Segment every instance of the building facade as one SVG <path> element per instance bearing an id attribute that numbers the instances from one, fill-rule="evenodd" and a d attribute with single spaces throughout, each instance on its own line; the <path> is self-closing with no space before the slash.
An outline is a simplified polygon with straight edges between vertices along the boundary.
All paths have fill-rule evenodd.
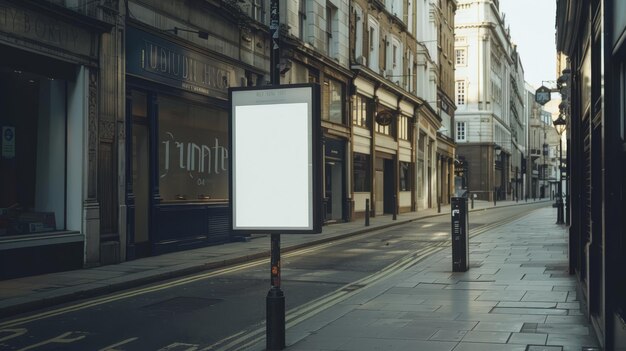
<path id="1" fill-rule="evenodd" d="M 567 122 L 567 170 L 570 199 L 568 209 L 570 213 L 569 240 L 570 273 L 575 274 L 578 281 L 579 300 L 583 303 L 586 316 L 590 319 L 602 347 L 607 350 L 626 350 L 626 275 L 623 268 L 626 264 L 626 207 L 623 202 L 626 196 L 626 110 L 624 102 L 626 95 L 626 44 L 626 2 L 609 0 L 558 0 L 557 5 L 557 50 L 568 57 L 569 77 L 564 82 L 569 86 L 567 104 L 564 108 Z"/>
<path id="2" fill-rule="evenodd" d="M 125 259 L 129 259 L 229 241 L 231 236 L 228 204 L 228 145 L 229 87 L 263 85 L 268 81 L 268 33 L 262 18 L 254 17 L 265 12 L 246 13 L 247 7 L 221 2 L 165 2 L 155 1 L 128 2 L 126 29 L 126 95 L 126 138 L 124 144 L 125 171 L 119 176 L 125 178 L 126 224 L 127 229 Z"/>
<path id="3" fill-rule="evenodd" d="M 3 53 L 0 63 L 0 126 L 2 130 L 2 152 L 0 161 L 0 279 L 82 267 L 119 260 L 120 243 L 124 238 L 117 179 L 118 143 L 123 132 L 122 75 L 123 63 L 120 59 L 120 30 L 124 22 L 117 16 L 119 1 L 107 1 L 103 4 L 56 1 L 0 1 L 0 49 Z"/>
<path id="4" fill-rule="evenodd" d="M 147 0 L 77 2 L 73 0 L 27 1 L 0 1 L 0 44 L 7 53 L 0 62 L 2 101 L 0 124 L 3 134 L 0 164 L 0 243 L 2 278 L 112 263 L 234 240 L 230 228 L 228 150 L 229 88 L 270 85 L 269 0 L 168 2 Z M 453 23 L 456 1 L 450 0 L 416 2 L 407 1 L 289 0 L 280 4 L 280 84 L 313 83 L 320 84 L 324 158 L 324 220 L 326 224 L 363 218 L 368 202 L 371 216 L 433 208 L 450 197 L 453 180 L 455 151 L 453 140 Z M 29 107 L 20 113 L 28 118 L 16 118 L 18 106 Z"/>
<path id="5" fill-rule="evenodd" d="M 437 135 L 437 148 L 438 200 L 440 204 L 449 204 L 454 188 L 454 162 L 456 158 L 456 145 L 454 139 L 454 116 L 456 108 L 454 97 L 455 56 L 454 35 L 454 20 L 456 12 L 456 0 L 439 0 L 436 4 L 431 1 L 431 21 L 436 28 L 437 36 L 437 57 L 436 62 L 438 70 L 437 99 L 437 108 L 441 121 L 442 126 Z"/>
<path id="6" fill-rule="evenodd" d="M 499 10 L 498 0 L 458 1 L 455 23 L 455 54 L 457 58 L 455 81 L 455 95 L 457 108 L 455 119 L 457 154 L 466 161 L 468 189 L 480 199 L 486 200 L 501 199 L 512 199 L 514 186 L 519 178 L 519 171 L 523 157 L 523 138 L 516 134 L 522 129 L 523 99 L 523 70 L 521 62 Z"/>

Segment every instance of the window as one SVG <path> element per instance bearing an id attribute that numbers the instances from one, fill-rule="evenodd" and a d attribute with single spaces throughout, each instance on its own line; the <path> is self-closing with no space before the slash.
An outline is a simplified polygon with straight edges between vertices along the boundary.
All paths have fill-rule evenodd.
<path id="1" fill-rule="evenodd" d="M 369 32 L 368 34 L 369 52 L 368 63 L 368 67 L 377 73 L 379 70 L 379 27 L 378 23 L 370 16 L 368 23 Z"/>
<path id="2" fill-rule="evenodd" d="M 456 61 L 456 65 L 466 65 L 466 50 L 464 49 L 456 49 L 455 51 Z"/>
<path id="3" fill-rule="evenodd" d="M 456 83 L 457 87 L 456 92 L 457 90 L 457 105 L 465 105 L 466 99 L 465 81 L 457 81 Z"/>
<path id="4" fill-rule="evenodd" d="M 66 229 L 67 208 L 66 201 L 70 195 L 70 188 L 77 189 L 66 182 L 71 171 L 69 154 L 67 138 L 71 138 L 72 130 L 68 125 L 71 118 L 66 109 L 70 108 L 67 103 L 72 97 L 66 97 L 67 82 L 61 79 L 52 80 L 34 73 L 4 69 L 0 70 L 0 89 L 3 93 L 3 99 L 0 105 L 0 129 L 2 136 L 0 161 L 0 236 L 40 233 Z M 75 145 L 80 147 L 80 142 Z"/>
<path id="5" fill-rule="evenodd" d="M 253 19 L 263 23 L 265 23 L 265 21 L 264 14 L 265 16 L 264 7 L 264 0 L 252 0 L 253 12 Z"/>
<path id="6" fill-rule="evenodd" d="M 306 1 L 308 0 L 299 0 L 299 9 L 298 13 L 299 19 L 299 38 L 306 43 L 307 27 Z"/>
<path id="7" fill-rule="evenodd" d="M 356 36 L 355 49 L 354 47 L 355 53 L 355 58 L 358 58 L 363 55 L 363 11 L 357 5 L 353 5 L 356 19 L 355 38 Z"/>
<path id="8" fill-rule="evenodd" d="M 400 171 L 399 178 L 399 190 L 402 191 L 410 191 L 411 189 L 411 179 L 410 175 L 411 163 L 405 162 L 400 162 L 399 165 Z"/>
<path id="9" fill-rule="evenodd" d="M 465 122 L 457 122 L 456 125 L 456 140 L 459 141 L 466 141 L 466 126 Z"/>
<path id="10" fill-rule="evenodd" d="M 354 177 L 353 181 L 354 187 L 354 192 L 371 192 L 370 155 L 358 153 L 354 153 L 353 160 Z"/>
<path id="11" fill-rule="evenodd" d="M 398 120 L 398 138 L 401 139 L 406 140 L 410 140 L 411 135 L 411 131 L 410 118 L 407 116 L 401 115 Z"/>
<path id="12" fill-rule="evenodd" d="M 334 30 L 336 30 L 336 26 L 335 22 L 337 21 L 337 8 L 333 6 L 330 2 L 326 2 L 326 52 L 328 56 L 334 57 L 337 53 L 336 47 L 337 43 L 336 42 L 337 40 L 333 38 Z"/>
<path id="13" fill-rule="evenodd" d="M 322 90 L 322 119 L 327 120 L 334 123 L 343 124 L 343 84 L 337 81 L 329 78 L 325 78 Z"/>
<path id="14" fill-rule="evenodd" d="M 369 118 L 368 99 L 361 95 L 355 95 L 353 100 L 352 113 L 352 124 L 358 126 L 366 128 L 370 127 L 369 126 Z"/>
<path id="15" fill-rule="evenodd" d="M 160 194 L 164 201 L 195 201 L 211 199 L 228 199 L 228 194 L 228 112 L 202 105 L 193 104 L 185 100 L 171 97 L 159 96 L 159 186 Z"/>
<path id="16" fill-rule="evenodd" d="M 382 125 L 377 122 L 375 122 L 375 131 L 378 133 L 390 136 L 392 135 L 392 131 L 391 126 L 393 125 L 393 121 L 391 124 L 387 125 Z"/>

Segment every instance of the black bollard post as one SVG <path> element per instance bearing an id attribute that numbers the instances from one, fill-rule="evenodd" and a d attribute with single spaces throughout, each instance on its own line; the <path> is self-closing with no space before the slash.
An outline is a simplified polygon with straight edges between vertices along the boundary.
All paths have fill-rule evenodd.
<path id="1" fill-rule="evenodd" d="M 474 209 L 474 194 L 471 194 L 471 209 Z"/>
<path id="2" fill-rule="evenodd" d="M 370 224 L 370 208 L 369 199 L 366 199 L 365 208 L 365 226 L 369 226 Z"/>
<path id="3" fill-rule="evenodd" d="M 496 206 L 497 202 L 497 190 L 494 190 L 493 198 L 494 206 Z"/>
<path id="4" fill-rule="evenodd" d="M 394 193 L 393 200 L 393 213 L 392 220 L 396 220 L 397 218 L 397 197 Z"/>
<path id="5" fill-rule="evenodd" d="M 441 213 L 441 197 L 438 198 L 437 209 L 438 213 Z"/>
<path id="6" fill-rule="evenodd" d="M 280 273 L 281 268 L 280 255 L 280 234 L 271 234 L 271 286 L 266 298 L 266 350 L 282 350 L 286 347 L 285 336 L 285 296 L 280 286 L 281 282 Z"/>

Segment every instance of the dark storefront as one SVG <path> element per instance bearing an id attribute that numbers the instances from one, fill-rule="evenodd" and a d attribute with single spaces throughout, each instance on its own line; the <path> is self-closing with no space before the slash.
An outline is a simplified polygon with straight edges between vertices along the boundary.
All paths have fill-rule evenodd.
<path id="1" fill-rule="evenodd" d="M 567 207 L 571 221 L 569 232 L 570 273 L 575 274 L 578 280 L 579 298 L 601 344 L 605 350 L 626 350 L 626 245 L 626 207 L 623 202 L 626 197 L 626 22 L 626 2 L 619 0 L 558 0 L 557 5 L 557 48 L 568 56 L 568 65 L 559 79 L 567 84 L 564 91 L 569 98 L 563 112 L 568 124 L 567 166 L 569 203 Z"/>
<path id="2" fill-rule="evenodd" d="M 164 36 L 129 26 L 127 34 L 127 128 L 131 137 L 127 138 L 128 259 L 227 241 L 230 237 L 228 205 L 228 87 L 235 78 L 237 68 L 232 64 Z"/>
<path id="3" fill-rule="evenodd" d="M 19 3 L 0 1 L 0 117 L 1 144 L 0 165 L 0 279 L 80 268 L 91 258 L 86 251 L 90 237 L 98 237 L 98 231 L 89 231 L 84 214 L 86 198 L 91 194 L 84 193 L 87 143 L 89 139 L 87 122 L 96 115 L 86 113 L 88 101 L 96 96 L 96 90 L 88 83 L 95 80 L 98 64 L 97 37 L 110 26 L 59 6 L 44 6 L 28 1 Z"/>

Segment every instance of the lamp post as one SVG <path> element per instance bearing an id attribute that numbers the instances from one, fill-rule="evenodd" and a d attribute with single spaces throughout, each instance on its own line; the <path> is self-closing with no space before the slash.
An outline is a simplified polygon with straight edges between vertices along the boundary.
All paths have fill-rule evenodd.
<path id="1" fill-rule="evenodd" d="M 557 220 L 556 224 L 564 224 L 563 200 L 562 195 L 561 166 L 562 168 L 562 135 L 566 127 L 566 122 L 564 118 L 563 119 L 563 114 L 559 114 L 558 118 L 553 122 L 553 124 L 559 136 L 559 173 L 558 192 L 558 196 L 556 200 L 557 208 Z"/>

